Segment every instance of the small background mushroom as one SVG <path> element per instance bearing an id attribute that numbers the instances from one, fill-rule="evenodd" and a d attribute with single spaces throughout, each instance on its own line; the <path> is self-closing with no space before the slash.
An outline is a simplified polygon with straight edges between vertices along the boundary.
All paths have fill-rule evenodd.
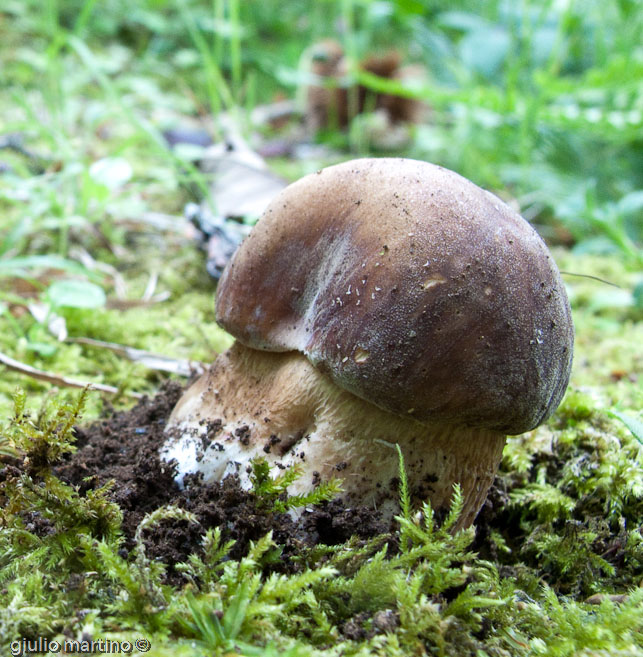
<path id="1" fill-rule="evenodd" d="M 425 117 L 428 109 L 425 103 L 409 98 L 373 92 L 361 85 L 349 86 L 349 65 L 341 45 L 336 40 L 326 39 L 313 45 L 303 57 L 310 60 L 310 71 L 319 78 L 319 83 L 311 85 L 305 89 L 306 103 L 305 123 L 309 131 L 313 133 L 322 129 L 335 128 L 346 128 L 356 115 L 366 111 L 382 112 L 389 126 L 401 122 L 418 123 Z M 417 64 L 403 65 L 400 53 L 394 50 L 380 54 L 368 56 L 358 63 L 359 70 L 387 79 L 401 82 L 422 81 L 426 78 L 426 70 Z"/>
<path id="2" fill-rule="evenodd" d="M 529 224 L 496 197 L 451 171 L 420 161 L 382 158 L 357 160 L 330 167 L 290 185 L 270 205 L 225 271 L 217 291 L 216 318 L 238 340 L 185 394 L 171 415 L 162 458 L 178 460 L 178 477 L 196 470 L 213 479 L 236 472 L 247 485 L 249 460 L 263 455 L 278 469 L 300 463 L 304 473 L 290 492 L 303 492 L 334 475 L 342 477 L 347 503 L 372 503 L 392 514 L 397 500 L 395 442 L 403 449 L 413 498 L 430 499 L 435 509 L 449 505 L 454 482 L 461 485 L 465 501 L 461 526 L 472 522 L 495 475 L 506 436 L 530 430 L 548 418 L 561 400 L 568 381 L 572 358 L 573 328 L 563 284 L 547 248 Z"/>

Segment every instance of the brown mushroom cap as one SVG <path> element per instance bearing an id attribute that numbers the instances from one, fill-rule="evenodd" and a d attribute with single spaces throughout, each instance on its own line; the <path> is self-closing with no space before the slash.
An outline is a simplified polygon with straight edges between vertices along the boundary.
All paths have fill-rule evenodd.
<path id="1" fill-rule="evenodd" d="M 524 432 L 543 422 L 559 404 L 570 376 L 574 333 L 569 306 L 560 275 L 544 243 L 526 221 L 496 197 L 449 170 L 420 161 L 384 158 L 355 160 L 324 169 L 290 185 L 270 205 L 223 274 L 217 292 L 217 321 L 246 347 L 268 351 L 299 351 L 339 386 L 390 412 L 424 421 L 481 427 L 511 434 Z"/>

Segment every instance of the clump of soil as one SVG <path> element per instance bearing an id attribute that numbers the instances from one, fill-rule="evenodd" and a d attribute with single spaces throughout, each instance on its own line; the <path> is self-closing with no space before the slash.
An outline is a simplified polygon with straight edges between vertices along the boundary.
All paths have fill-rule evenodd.
<path id="1" fill-rule="evenodd" d="M 304 512 L 300 519 L 262 509 L 253 492 L 242 490 L 236 477 L 229 477 L 220 483 L 204 483 L 199 476 L 186 477 L 186 485 L 182 490 L 175 484 L 173 467 L 159 460 L 158 450 L 165 438 L 164 431 L 166 420 L 183 391 L 181 386 L 172 382 L 165 385 L 153 399 L 145 398 L 129 411 L 115 413 L 110 417 L 88 426 L 76 427 L 77 451 L 56 467 L 55 473 L 60 479 L 78 487 L 82 495 L 113 480 L 110 496 L 122 508 L 125 549 L 133 548 L 136 528 L 146 514 L 171 503 L 196 514 L 198 524 L 181 521 L 164 521 L 144 534 L 148 557 L 168 563 L 167 579 L 178 584 L 181 576 L 174 569 L 175 564 L 186 560 L 190 553 L 200 553 L 202 536 L 209 527 L 221 527 L 224 540 L 236 540 L 230 556 L 237 558 L 246 553 L 249 541 L 256 541 L 272 529 L 274 540 L 283 547 L 282 557 L 274 568 L 286 572 L 296 571 L 299 565 L 288 558 L 317 543 L 341 544 L 354 535 L 365 540 L 390 529 L 377 511 L 363 507 L 346 508 L 339 499 Z"/>

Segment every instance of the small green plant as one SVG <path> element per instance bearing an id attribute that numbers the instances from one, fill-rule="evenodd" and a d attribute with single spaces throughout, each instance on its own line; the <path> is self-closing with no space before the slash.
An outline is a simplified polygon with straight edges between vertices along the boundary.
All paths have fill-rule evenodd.
<path id="1" fill-rule="evenodd" d="M 301 477 L 301 468 L 296 464 L 274 478 L 270 474 L 270 465 L 266 459 L 260 458 L 253 460 L 251 477 L 253 488 L 261 506 L 279 513 L 283 513 L 289 510 L 311 505 L 313 506 L 332 499 L 342 492 L 341 481 L 333 477 L 327 482 L 322 483 L 309 493 L 300 495 L 288 495 L 287 490 L 289 486 Z"/>
<path id="2" fill-rule="evenodd" d="M 639 418 L 634 417 L 615 409 L 607 411 L 608 415 L 617 419 L 624 424 L 636 439 L 640 443 L 643 445 L 643 421 Z"/>
<path id="3" fill-rule="evenodd" d="M 84 390 L 72 404 L 62 400 L 51 402 L 51 409 L 42 409 L 39 419 L 33 420 L 25 409 L 25 393 L 19 390 L 14 397 L 15 410 L 13 420 L 0 433 L 11 444 L 10 465 L 0 481 L 0 498 L 2 502 L 0 544 L 0 582 L 8 583 L 15 579 L 39 574 L 48 585 L 57 586 L 60 579 L 83 571 L 82 537 L 92 537 L 110 544 L 117 542 L 123 517 L 120 508 L 108 499 L 111 483 L 82 495 L 73 487 L 60 481 L 51 470 L 61 457 L 74 451 L 73 425 L 79 420 L 87 394 Z M 30 595 L 43 596 L 41 591 L 28 588 L 12 592 L 23 600 Z"/>
<path id="4" fill-rule="evenodd" d="M 262 644 L 283 632 L 293 637 L 305 628 L 308 633 L 316 625 L 321 629 L 328 627 L 328 620 L 310 590 L 334 576 L 335 570 L 329 566 L 324 566 L 298 574 L 262 576 L 262 564 L 271 560 L 269 556 L 277 547 L 270 533 L 251 545 L 247 555 L 238 561 L 228 560 L 214 564 L 212 558 L 222 560 L 230 545 L 221 545 L 219 532 L 206 534 L 206 559 L 216 574 L 204 570 L 206 564 L 200 558 L 192 556 L 189 563 L 183 566 L 182 571 L 191 575 L 195 586 L 198 574 L 205 579 L 201 582 L 201 594 L 195 595 L 191 590 L 186 593 L 184 603 L 186 608 L 178 611 L 176 618 L 188 636 L 196 638 L 202 646 L 208 649 L 242 650 L 244 654 L 262 654 L 260 649 L 247 643 L 247 637 L 254 628 L 262 628 Z"/>
<path id="5" fill-rule="evenodd" d="M 19 388 L 14 395 L 14 415 L 8 427 L 2 433 L 23 456 L 23 466 L 25 470 L 42 478 L 50 477 L 50 467 L 64 455 L 75 451 L 73 428 L 79 421 L 89 392 L 85 388 L 71 404 L 59 400 L 52 410 L 42 409 L 39 418 L 34 422 L 26 408 L 26 393 Z"/>
<path id="6" fill-rule="evenodd" d="M 454 530 L 463 507 L 459 488 L 455 486 L 452 507 L 440 527 L 428 502 L 414 515 L 410 511 L 403 458 L 400 452 L 400 505 L 403 511 L 397 519 L 400 527 L 397 533 L 399 552 L 390 554 L 386 536 L 377 537 L 360 546 L 353 540 L 335 549 L 329 556 L 328 563 L 336 568 L 339 575 L 318 588 L 317 594 L 333 612 L 331 618 L 337 626 L 363 617 L 370 618 L 364 630 L 372 626 L 374 614 L 379 611 L 395 618 L 401 629 L 397 632 L 400 654 L 412 654 L 426 645 L 435 646 L 439 654 L 456 654 L 456 646 L 465 639 L 467 632 L 476 632 L 481 628 L 485 612 L 492 608 L 505 608 L 508 602 L 497 594 L 498 574 L 493 565 L 477 560 L 475 554 L 468 549 L 474 537 L 474 529 Z"/>
<path id="7" fill-rule="evenodd" d="M 129 625 L 144 627 L 150 632 L 160 630 L 166 626 L 171 613 L 172 589 L 163 581 L 167 565 L 159 561 L 150 559 L 146 554 L 144 533 L 164 521 L 177 521 L 196 522 L 194 516 L 188 512 L 175 506 L 165 506 L 157 509 L 145 516 L 136 529 L 134 550 L 125 557 L 122 552 L 122 537 L 112 542 L 87 535 L 81 536 L 81 543 L 84 549 L 84 564 L 87 571 L 96 572 L 101 581 L 110 593 L 110 600 L 107 606 L 110 612 L 119 616 Z"/>

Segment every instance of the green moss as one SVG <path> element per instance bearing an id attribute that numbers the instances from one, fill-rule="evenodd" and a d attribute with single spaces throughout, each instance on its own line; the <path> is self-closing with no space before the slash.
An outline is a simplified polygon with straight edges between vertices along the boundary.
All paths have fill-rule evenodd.
<path id="1" fill-rule="evenodd" d="M 237 561 L 228 557 L 232 542 L 222 542 L 220 529 L 209 529 L 203 536 L 203 553 L 176 567 L 190 582 L 180 590 L 162 582 L 166 564 L 147 558 L 142 532 L 160 522 L 194 522 L 192 515 L 174 507 L 161 508 L 144 518 L 136 533 L 134 551 L 124 555 L 120 535 L 121 510 L 106 500 L 104 488 L 83 496 L 51 475 L 51 464 L 74 447 L 70 428 L 78 420 L 84 399 L 82 394 L 73 405 L 57 402 L 38 418 L 27 416 L 22 395 L 16 396 L 14 419 L 1 432 L 15 449 L 4 469 L 0 491 L 3 502 L 0 555 L 0 632 L 5 650 L 16 640 L 41 636 L 56 640 L 83 634 L 121 640 L 150 639 L 153 655 L 221 655 L 232 652 L 247 655 L 337 655 L 519 655 L 639 654 L 643 647 L 643 590 L 636 585 L 643 561 L 640 527 L 635 524 L 643 512 L 643 488 L 636 472 L 628 469 L 639 455 L 625 436 L 615 451 L 608 421 L 601 434 L 595 425 L 604 422 L 597 414 L 583 414 L 581 438 L 566 426 L 556 430 L 557 444 L 523 440 L 522 450 L 533 444 L 532 465 L 519 474 L 504 472 L 500 475 L 510 489 L 510 505 L 495 520 L 520 525 L 511 535 L 496 528 L 494 543 L 502 548 L 495 562 L 483 559 L 471 550 L 475 529 L 454 531 L 463 501 L 456 486 L 451 513 L 439 524 L 428 504 L 416 515 L 406 505 L 403 463 L 400 470 L 402 514 L 396 534 L 379 536 L 361 545 L 353 539 L 342 545 L 303 550 L 296 575 L 266 574 L 266 567 L 277 562 L 280 550 L 270 534 L 249 547 L 248 553 Z M 597 606 L 582 602 L 589 592 L 627 593 L 614 603 L 607 597 Z M 622 551 L 618 569 L 608 560 L 611 547 Z M 276 482 L 265 495 L 273 499 L 280 485 Z M 362 633 L 361 640 L 349 639 L 351 633 Z M 265 476 L 256 485 L 268 486 Z"/>
<path id="2" fill-rule="evenodd" d="M 266 459 L 259 458 L 253 460 L 251 478 L 253 491 L 257 498 L 258 507 L 283 513 L 289 510 L 319 504 L 324 501 L 329 501 L 337 497 L 342 490 L 341 483 L 338 479 L 334 478 L 322 483 L 308 494 L 287 496 L 287 488 L 300 478 L 303 470 L 296 464 L 273 479 L 269 474 L 270 466 Z"/>
<path id="3" fill-rule="evenodd" d="M 85 337 L 130 346 L 181 359 L 211 362 L 215 355 L 229 346 L 233 340 L 214 323 L 214 286 L 209 282 L 201 291 L 187 291 L 181 288 L 174 292 L 168 301 L 143 307 L 126 310 L 95 309 L 91 310 L 68 309 L 63 313 L 70 337 Z M 23 315 L 18 322 L 24 334 L 17 340 L 7 317 L 0 317 L 0 349 L 16 360 L 48 372 L 89 382 L 105 383 L 124 390 L 120 405 L 128 403 L 127 392 L 154 393 L 165 375 L 129 361 L 107 350 L 68 342 L 60 343 L 42 327 L 42 339 L 55 350 L 47 358 L 32 351 L 26 335 L 39 324 L 29 315 Z M 18 384 L 30 392 L 30 403 L 37 405 L 52 386 L 11 372 L 6 372 L 0 381 L 0 415 L 6 416 L 11 406 L 11 397 Z M 99 394 L 91 393 L 86 412 L 87 417 L 97 417 L 102 407 Z"/>

